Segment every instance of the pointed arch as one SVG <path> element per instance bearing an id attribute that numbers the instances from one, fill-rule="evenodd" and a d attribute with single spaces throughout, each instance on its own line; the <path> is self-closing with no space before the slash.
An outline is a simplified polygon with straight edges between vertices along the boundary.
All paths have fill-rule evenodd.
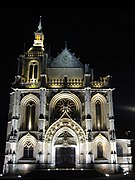
<path id="1" fill-rule="evenodd" d="M 55 165 L 56 163 L 56 153 L 57 147 L 66 149 L 67 148 L 71 147 L 74 148 L 75 152 L 74 157 L 76 158 L 74 159 L 77 164 L 79 160 L 78 156 L 79 158 L 80 148 L 79 149 L 80 145 L 80 144 L 78 136 L 74 130 L 66 126 L 63 126 L 65 127 L 61 127 L 58 131 L 57 130 L 53 137 L 52 142 L 52 149 L 51 147 L 52 151 L 51 153 L 52 155 L 52 161 Z M 62 136 L 63 134 L 63 139 L 61 138 Z M 70 156 L 69 157 L 70 159 Z"/>
<path id="2" fill-rule="evenodd" d="M 31 60 L 28 64 L 28 69 L 27 80 L 28 82 L 32 82 L 33 83 L 38 82 L 39 76 L 39 62 L 36 60 Z"/>
<path id="3" fill-rule="evenodd" d="M 80 142 L 84 142 L 85 140 L 85 134 L 81 126 L 73 120 L 68 118 L 62 118 L 64 119 L 60 119 L 53 123 L 48 129 L 45 136 L 45 140 L 46 142 L 50 142 L 56 132 L 57 131 L 61 128 L 66 126 L 67 127 L 71 128 L 74 132 L 75 131 L 78 137 Z"/>
<path id="4" fill-rule="evenodd" d="M 106 138 L 106 137 L 101 134 L 98 134 L 95 138 L 93 142 L 93 152 L 95 159 L 103 158 L 108 159 L 109 159 L 109 154 L 111 153 L 107 153 L 111 151 L 110 150 L 109 142 Z"/>
<path id="5" fill-rule="evenodd" d="M 33 94 L 29 94 L 27 95 L 21 100 L 20 111 L 21 115 L 20 113 L 21 120 L 20 118 L 20 128 L 24 130 L 37 130 L 38 122 L 39 112 L 39 108 L 40 102 L 38 98 L 38 97 Z"/>
<path id="6" fill-rule="evenodd" d="M 94 95 L 91 100 L 91 107 L 92 117 L 93 125 L 93 129 L 98 130 L 103 130 L 107 129 L 107 101 L 106 99 L 102 94 L 98 93 Z"/>
<path id="7" fill-rule="evenodd" d="M 48 146 L 48 153 L 50 154 L 51 162 L 55 164 L 55 150 L 54 146 L 58 136 L 65 131 L 67 131 L 73 138 L 72 140 L 72 138 L 67 142 L 67 144 L 64 139 L 63 143 L 59 146 L 62 147 L 66 143 L 66 147 L 67 145 L 68 147 L 71 142 L 73 148 L 74 146 L 76 149 L 76 163 L 79 163 L 80 159 L 79 159 L 81 155 L 80 154 L 86 153 L 85 151 L 86 149 L 85 144 L 86 146 L 85 138 L 85 134 L 81 126 L 73 120 L 68 118 L 62 118 L 53 123 L 48 129 L 45 136 L 45 144 L 49 145 Z"/>
<path id="8" fill-rule="evenodd" d="M 18 147 L 16 148 L 18 148 L 17 153 L 18 159 L 23 158 L 27 159 L 36 157 L 35 155 L 35 151 L 37 144 L 37 139 L 29 133 L 28 133 L 21 138 L 20 139 L 18 143 Z"/>
<path id="9" fill-rule="evenodd" d="M 49 114 L 50 112 L 49 116 L 49 120 L 51 117 L 53 113 L 54 115 L 55 109 L 55 108 L 58 103 L 59 102 L 63 100 L 69 101 L 73 105 L 75 106 L 76 116 L 76 118 L 80 119 L 80 118 L 82 114 L 82 107 L 80 99 L 74 94 L 70 92 L 63 92 L 63 91 L 59 93 L 54 96 L 51 100 L 49 106 Z"/>

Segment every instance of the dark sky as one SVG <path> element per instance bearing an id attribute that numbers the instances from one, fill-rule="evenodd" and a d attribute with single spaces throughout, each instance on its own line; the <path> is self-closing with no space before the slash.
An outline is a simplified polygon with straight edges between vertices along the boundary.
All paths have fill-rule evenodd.
<path id="1" fill-rule="evenodd" d="M 127 130 L 134 131 L 135 127 L 135 53 L 134 49 L 135 37 L 135 9 L 78 9 L 50 8 L 46 9 L 42 8 L 0 8 L 0 44 L 1 50 L 0 61 L 1 69 L 0 73 L 1 77 L 0 110 L 0 119 L 1 139 L 3 139 L 8 115 L 9 94 L 11 91 L 11 84 L 14 80 L 17 70 L 17 57 L 24 52 L 24 46 L 26 51 L 33 45 L 34 33 L 37 29 L 39 21 L 39 17 L 42 16 L 42 30 L 45 36 L 45 43 L 47 48 L 50 44 L 52 56 L 56 57 L 64 47 L 66 40 L 68 47 L 82 63 L 86 63 L 90 64 L 90 67 L 94 69 L 95 78 L 97 79 L 101 76 L 112 75 L 111 84 L 115 89 L 113 92 L 115 126 L 118 138 Z"/>

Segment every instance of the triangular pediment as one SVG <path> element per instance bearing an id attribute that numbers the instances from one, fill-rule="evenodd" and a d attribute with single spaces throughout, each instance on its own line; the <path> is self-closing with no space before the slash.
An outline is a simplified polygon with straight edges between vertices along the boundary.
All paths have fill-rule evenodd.
<path id="1" fill-rule="evenodd" d="M 80 59 L 78 59 L 73 55 L 75 54 L 73 54 L 66 48 L 59 54 L 58 55 L 58 56 L 51 61 L 49 67 L 56 68 L 83 68 L 83 64 L 78 60 Z"/>

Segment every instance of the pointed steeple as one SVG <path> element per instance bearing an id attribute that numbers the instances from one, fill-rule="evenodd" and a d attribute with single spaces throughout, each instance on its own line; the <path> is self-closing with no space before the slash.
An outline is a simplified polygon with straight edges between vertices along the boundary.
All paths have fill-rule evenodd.
<path id="1" fill-rule="evenodd" d="M 38 31 L 37 29 L 38 32 L 42 30 L 41 20 L 42 16 L 40 16 L 39 24 L 38 27 Z"/>
<path id="2" fill-rule="evenodd" d="M 38 27 L 38 30 L 33 34 L 35 34 L 35 38 L 33 46 L 39 46 L 44 47 L 44 35 L 42 31 L 41 19 L 41 15 L 40 17 L 39 23 Z"/>
<path id="3" fill-rule="evenodd" d="M 67 41 L 65 41 L 65 49 L 67 49 Z"/>

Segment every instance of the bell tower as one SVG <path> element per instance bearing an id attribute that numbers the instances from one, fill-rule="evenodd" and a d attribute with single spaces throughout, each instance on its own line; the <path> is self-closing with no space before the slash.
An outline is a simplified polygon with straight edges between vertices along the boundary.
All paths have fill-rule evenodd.
<path id="1" fill-rule="evenodd" d="M 15 76 L 15 80 L 12 84 L 12 91 L 10 94 L 9 116 L 8 122 L 5 153 L 4 171 L 6 172 L 6 168 L 9 170 L 11 167 L 11 171 L 14 171 L 12 165 L 15 164 L 15 169 L 19 167 L 19 164 L 24 164 L 28 163 L 33 164 L 39 162 L 39 152 L 40 154 L 40 160 L 43 161 L 42 157 L 41 152 L 44 152 L 41 141 L 43 141 L 45 125 L 46 120 L 45 119 L 45 112 L 46 106 L 45 108 L 46 100 L 45 90 L 46 80 L 46 69 L 47 53 L 45 53 L 44 44 L 44 35 L 42 31 L 41 16 L 40 17 L 39 23 L 37 31 L 33 34 L 35 35 L 34 40 L 33 46 L 29 48 L 26 52 L 18 57 L 18 62 L 17 75 Z M 36 150 L 38 146 L 39 150 Z"/>
<path id="2" fill-rule="evenodd" d="M 44 35 L 42 31 L 41 19 L 41 15 L 40 18 L 38 28 L 36 32 L 34 33 L 35 37 L 34 42 L 32 47 L 22 55 L 19 56 L 18 61 L 18 70 L 16 78 L 14 84 L 13 82 L 13 87 L 17 87 L 32 88 L 37 88 L 43 85 L 44 86 L 45 86 L 46 76 L 45 78 L 46 70 L 46 63 L 48 55 L 45 53 L 44 44 Z"/>

